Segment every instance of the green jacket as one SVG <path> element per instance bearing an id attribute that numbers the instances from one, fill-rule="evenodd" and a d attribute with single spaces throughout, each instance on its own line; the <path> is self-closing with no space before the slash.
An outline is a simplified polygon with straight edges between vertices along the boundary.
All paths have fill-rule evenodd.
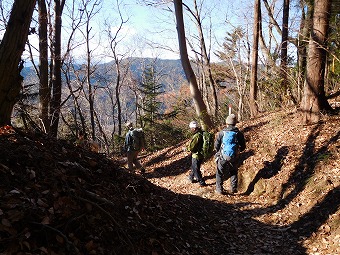
<path id="1" fill-rule="evenodd" d="M 192 153 L 192 157 L 195 158 L 199 159 L 203 159 L 203 155 L 201 154 L 203 143 L 203 138 L 202 131 L 200 130 L 198 130 L 193 136 L 187 148 L 187 152 L 188 151 Z"/>

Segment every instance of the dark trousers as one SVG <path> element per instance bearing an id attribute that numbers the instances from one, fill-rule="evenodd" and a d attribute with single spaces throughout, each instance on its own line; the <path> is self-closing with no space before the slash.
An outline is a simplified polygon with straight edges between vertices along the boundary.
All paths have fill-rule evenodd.
<path id="1" fill-rule="evenodd" d="M 192 157 L 191 171 L 190 172 L 189 177 L 191 180 L 195 179 L 201 184 L 205 183 L 204 182 L 200 169 L 202 162 L 203 161 Z"/>
<path id="2" fill-rule="evenodd" d="M 224 181 L 229 179 L 230 177 L 230 181 L 231 191 L 235 191 L 237 190 L 238 178 L 238 170 L 236 164 L 236 158 L 231 158 L 230 160 L 226 160 L 221 157 L 217 159 L 216 166 L 216 190 L 219 191 L 223 191 L 223 183 Z"/>

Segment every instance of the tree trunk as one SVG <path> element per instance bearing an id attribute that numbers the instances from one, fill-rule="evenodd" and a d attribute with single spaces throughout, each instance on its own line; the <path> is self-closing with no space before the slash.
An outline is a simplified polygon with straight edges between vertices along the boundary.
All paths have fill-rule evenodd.
<path id="1" fill-rule="evenodd" d="M 204 73 L 207 72 L 207 76 L 209 83 L 209 88 L 210 86 L 212 96 L 213 112 L 210 112 L 210 114 L 217 118 L 218 106 L 216 87 L 213 77 L 211 67 L 211 63 L 210 59 L 206 45 L 203 31 L 202 26 L 200 13 L 198 9 L 196 0 L 194 1 L 195 11 L 195 17 L 197 29 L 199 34 L 201 52 L 204 61 L 203 70 Z M 205 83 L 206 79 L 204 79 Z"/>
<path id="2" fill-rule="evenodd" d="M 307 69 L 306 78 L 304 86 L 304 94 L 301 109 L 302 109 L 303 123 L 306 124 L 318 122 L 320 118 L 320 112 L 325 111 L 332 110 L 326 98 L 324 88 L 324 79 L 326 64 L 326 45 L 329 22 L 330 0 L 315 0 L 314 5 L 313 23 L 309 43 L 309 49 L 307 63 Z"/>
<path id="3" fill-rule="evenodd" d="M 188 56 L 186 44 L 185 32 L 184 27 L 183 13 L 182 0 L 175 0 L 174 3 L 176 17 L 177 27 L 178 38 L 182 65 L 187 79 L 189 83 L 190 89 L 191 94 L 194 101 L 196 112 L 198 116 L 203 122 L 203 128 L 208 129 L 213 129 L 213 124 L 207 112 L 206 104 L 205 105 L 198 87 L 196 78 L 191 66 Z"/>
<path id="4" fill-rule="evenodd" d="M 313 5 L 307 1 L 305 4 L 301 3 L 302 14 L 300 28 L 299 27 L 298 46 L 298 89 L 297 94 L 298 102 L 300 102 L 301 104 L 302 99 L 302 95 L 303 85 L 306 73 L 307 59 L 307 44 L 308 46 L 307 40 L 309 33 L 310 35 L 312 17 L 313 15 Z M 305 9 L 307 9 L 307 12 L 305 12 Z"/>
<path id="5" fill-rule="evenodd" d="M 28 35 L 32 16 L 36 1 L 37 0 L 16 0 L 13 4 L 11 13 L 6 31 L 1 41 L 0 48 L 0 122 L 0 126 L 11 124 L 11 114 L 15 103 L 22 87 L 22 77 L 19 73 L 23 67 L 20 63 L 21 56 L 24 50 Z"/>
<path id="6" fill-rule="evenodd" d="M 48 70 L 48 41 L 47 22 L 48 24 L 47 16 L 47 12 L 45 0 L 38 0 L 39 18 L 39 76 L 40 88 L 39 86 L 40 117 L 43 125 L 43 129 L 47 134 L 49 131 L 50 123 L 48 111 L 49 107 L 50 97 L 50 89 L 48 83 L 48 79 L 49 75 Z"/>
<path id="7" fill-rule="evenodd" d="M 289 0 L 284 0 L 283 7 L 283 17 L 282 26 L 281 55 L 281 80 L 282 78 L 281 84 L 282 92 L 286 94 L 288 87 L 288 83 L 287 76 L 288 78 L 287 72 L 288 56 L 287 51 L 288 53 L 288 30 L 289 10 Z"/>
<path id="8" fill-rule="evenodd" d="M 91 39 L 90 34 L 91 29 L 90 24 L 90 19 L 89 14 L 87 18 L 86 29 L 86 53 L 87 59 L 86 74 L 86 78 L 88 90 L 88 97 L 90 114 L 91 132 L 91 136 L 93 141 L 97 140 L 96 139 L 95 124 L 94 111 L 94 91 L 93 86 L 91 80 L 93 71 L 91 69 L 93 68 L 91 62 L 90 37 Z"/>
<path id="9" fill-rule="evenodd" d="M 61 0 L 55 0 L 55 13 L 54 36 L 54 41 L 53 54 L 52 61 L 54 62 L 53 66 L 52 83 L 52 97 L 50 105 L 51 126 L 50 133 L 52 136 L 57 137 L 60 115 L 62 83 L 61 78 L 61 35 L 62 17 L 63 7 L 65 3 L 65 0 L 59 1 Z"/>
<path id="10" fill-rule="evenodd" d="M 252 61 L 251 79 L 250 86 L 250 107 L 251 117 L 256 117 L 258 113 L 258 107 L 256 102 L 257 100 L 257 83 L 258 61 L 258 52 L 259 38 L 260 18 L 261 8 L 260 4 L 260 0 L 255 0 L 254 11 L 254 21 L 253 36 L 253 40 Z"/>

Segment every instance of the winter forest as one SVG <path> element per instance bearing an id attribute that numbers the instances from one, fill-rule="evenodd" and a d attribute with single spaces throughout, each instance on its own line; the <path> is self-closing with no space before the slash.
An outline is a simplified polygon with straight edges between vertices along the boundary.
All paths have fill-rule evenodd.
<path id="1" fill-rule="evenodd" d="M 147 133 L 148 149 L 155 150 L 177 143 L 187 136 L 188 123 L 193 119 L 199 120 L 206 129 L 212 130 L 222 125 L 230 108 L 241 121 L 255 117 L 259 114 L 287 107 L 294 107 L 301 113 L 301 122 L 306 124 L 317 122 L 322 114 L 332 114 L 340 96 L 339 26 L 340 0 L 262 0 L 244 1 L 242 8 L 236 8 L 231 1 L 185 0 L 163 0 L 133 1 L 135 5 L 146 6 L 159 18 L 160 38 L 172 37 L 172 43 L 153 42 L 153 37 L 143 38 L 144 44 L 137 45 L 141 39 L 128 39 L 125 32 L 131 18 L 127 1 L 111 0 L 7 0 L 0 2 L 0 37 L 0 124 L 13 126 L 36 132 L 42 132 L 52 136 L 73 141 L 77 139 L 79 132 L 85 133 L 88 139 L 99 144 L 101 152 L 107 154 L 120 153 L 125 135 L 125 122 L 132 121 Z M 178 59 L 165 59 L 157 55 L 159 49 L 177 55 Z M 155 51 L 152 57 L 137 53 L 147 48 Z"/>

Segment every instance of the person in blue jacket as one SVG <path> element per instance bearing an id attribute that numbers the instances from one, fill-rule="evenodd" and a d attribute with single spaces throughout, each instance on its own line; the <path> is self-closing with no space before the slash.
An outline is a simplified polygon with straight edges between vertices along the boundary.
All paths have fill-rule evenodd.
<path id="1" fill-rule="evenodd" d="M 235 114 L 230 114 L 226 119 L 227 126 L 217 134 L 214 146 L 216 152 L 215 156 L 216 166 L 216 193 L 220 194 L 224 194 L 223 184 L 224 180 L 228 180 L 230 178 L 231 193 L 237 193 L 238 177 L 238 168 L 236 163 L 239 159 L 239 152 L 245 150 L 246 146 L 245 138 L 243 134 L 236 126 L 237 120 Z"/>

